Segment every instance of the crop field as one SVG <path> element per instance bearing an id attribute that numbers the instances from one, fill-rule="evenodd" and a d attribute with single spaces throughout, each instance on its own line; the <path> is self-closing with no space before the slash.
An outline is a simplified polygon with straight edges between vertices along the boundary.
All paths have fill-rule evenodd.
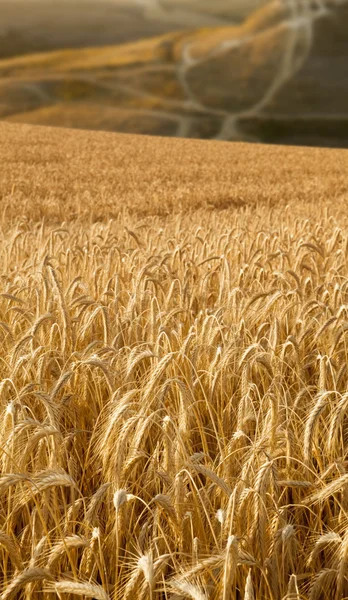
<path id="1" fill-rule="evenodd" d="M 346 205 L 348 152 L 278 148 L 65 131 L 10 125 L 0 125 L 0 416 L 0 576 L 2 600 L 74 600 L 80 597 L 101 600 L 339 600 L 348 597 L 348 226 Z"/>

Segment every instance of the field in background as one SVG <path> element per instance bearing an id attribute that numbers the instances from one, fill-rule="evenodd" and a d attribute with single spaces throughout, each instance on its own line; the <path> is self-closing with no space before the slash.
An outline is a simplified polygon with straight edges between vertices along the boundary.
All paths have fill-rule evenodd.
<path id="1" fill-rule="evenodd" d="M 149 21 L 142 16 L 142 12 L 136 6 L 107 0 L 82 0 L 78 2 L 74 2 L 63 0 L 0 0 L 0 58 L 4 58 L 38 52 L 44 52 L 59 49 L 122 43 L 163 33 L 172 29 L 169 23 L 163 23 L 155 19 Z"/>
<path id="2" fill-rule="evenodd" d="M 347 80 L 343 75 L 346 69 L 348 13 L 347 0 L 288 2 L 281 0 L 216 0 L 213 4 L 207 0 L 135 0 L 129 4 L 104 0 L 82 0 L 76 3 L 65 0 L 27 0 L 23 11 L 23 0 L 0 0 L 0 120 L 65 127 L 205 139 L 247 140 L 275 143 L 348 148 Z"/>
<path id="3" fill-rule="evenodd" d="M 2 164 L 0 250 L 0 412 L 0 575 L 3 600 L 26 598 L 164 599 L 340 599 L 347 596 L 348 509 L 347 414 L 348 226 L 345 195 L 347 153 L 150 139 L 4 125 L 0 127 Z"/>
<path id="4" fill-rule="evenodd" d="M 108 45 L 132 41 L 180 29 L 194 28 L 205 25 L 213 25 L 232 22 L 239 23 L 252 11 L 267 0 L 233 0 L 233 4 L 228 0 L 212 3 L 199 0 L 161 0 L 162 3 L 137 0 L 54 0 L 0 0 L 0 58 L 58 49 Z"/>

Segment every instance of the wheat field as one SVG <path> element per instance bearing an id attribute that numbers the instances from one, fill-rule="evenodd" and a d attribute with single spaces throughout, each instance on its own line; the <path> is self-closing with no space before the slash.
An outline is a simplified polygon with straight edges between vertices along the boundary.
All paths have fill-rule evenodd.
<path id="1" fill-rule="evenodd" d="M 104 600 L 301 600 L 342 599 L 348 597 L 348 419 L 348 221 L 342 185 L 329 196 L 314 187 L 304 200 L 298 182 L 293 182 L 293 203 L 269 201 L 256 196 L 240 204 L 171 204 L 171 194 L 154 204 L 150 212 L 128 202 L 116 204 L 111 215 L 102 186 L 95 202 L 99 214 L 87 214 L 82 201 L 74 213 L 69 206 L 45 203 L 42 191 L 57 159 L 57 147 L 52 140 L 73 134 L 51 130 L 7 126 L 2 129 L 2 161 L 0 249 L 0 575 L 2 600 L 72 600 L 83 597 Z M 213 152 L 249 159 L 253 147 L 176 142 L 171 153 L 211 150 L 210 168 L 219 168 Z M 86 140 L 94 140 L 93 151 L 80 168 L 88 171 L 96 158 L 111 165 L 116 157 L 97 154 L 98 145 L 113 138 L 73 132 L 86 154 Z M 24 194 L 23 130 L 38 158 L 37 169 L 26 181 L 31 195 Z M 316 151 L 317 178 L 324 183 L 322 172 L 347 154 Z M 150 162 L 160 155 L 162 141 L 143 139 L 136 150 Z M 181 170 L 158 167 L 158 177 L 171 177 L 173 187 L 179 186 Z M 60 172 L 67 199 L 76 192 L 67 167 Z M 281 149 L 254 148 L 254 154 L 266 161 Z M 303 173 L 310 173 L 312 151 L 301 150 Z M 280 179 L 277 194 L 283 197 L 281 176 L 297 151 L 288 149 L 287 166 L 279 164 Z M 116 148 L 129 150 L 130 138 L 115 136 Z M 39 160 L 39 136 L 47 140 L 45 162 Z M 261 169 L 267 181 L 266 166 L 256 160 L 250 170 Z M 10 178 L 18 178 L 18 189 L 11 181 L 12 199 L 6 187 Z M 188 168 L 194 184 L 194 158 Z M 10 153 L 17 155 L 17 174 Z"/>

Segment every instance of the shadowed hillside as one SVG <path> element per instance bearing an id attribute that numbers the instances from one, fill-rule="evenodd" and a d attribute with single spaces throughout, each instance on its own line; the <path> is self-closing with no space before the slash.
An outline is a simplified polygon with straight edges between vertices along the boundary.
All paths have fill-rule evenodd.
<path id="1" fill-rule="evenodd" d="M 313 145 L 348 146 L 348 126 L 347 81 L 344 75 L 348 52 L 348 4 L 337 0 L 326 0 L 322 3 L 270 0 L 266 5 L 256 10 L 240 25 L 232 24 L 180 30 L 126 44 L 62 50 L 0 60 L 0 118 L 11 121 L 123 132 L 232 140 L 246 140 Z M 168 0 L 167 13 L 172 15 L 173 7 Z M 177 11 L 182 10 L 180 1 L 176 6 Z M 205 19 L 209 11 L 201 9 Z M 221 11 L 216 18 L 224 20 Z"/>
<path id="2" fill-rule="evenodd" d="M 128 42 L 144 37 L 154 36 L 172 30 L 178 26 L 155 19 L 147 19 L 143 14 L 141 7 L 131 2 L 122 2 L 109 0 L 0 0 L 0 58 L 72 47 L 98 46 Z"/>

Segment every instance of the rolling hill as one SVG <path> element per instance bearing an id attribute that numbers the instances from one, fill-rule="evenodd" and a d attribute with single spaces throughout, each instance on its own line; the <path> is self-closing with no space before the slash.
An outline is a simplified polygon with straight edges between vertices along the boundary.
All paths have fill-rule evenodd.
<path id="1" fill-rule="evenodd" d="M 0 118 L 9 121 L 148 134 L 233 140 L 250 140 L 311 145 L 348 146 L 347 82 L 343 75 L 348 54 L 348 5 L 326 0 L 325 8 L 309 3 L 296 10 L 276 0 L 272 0 L 256 11 L 242 24 L 209 27 L 165 33 L 159 36 L 125 44 L 60 50 L 0 60 Z"/>
<path id="2" fill-rule="evenodd" d="M 37 52 L 44 52 L 58 50 L 64 48 L 76 48 L 88 46 L 99 46 L 122 43 L 161 34 L 177 28 L 178 24 L 173 25 L 154 18 L 150 20 L 145 17 L 141 8 L 132 2 L 120 2 L 112 0 L 77 0 L 73 2 L 65 0 L 0 0 L 0 58 L 5 58 Z"/>

